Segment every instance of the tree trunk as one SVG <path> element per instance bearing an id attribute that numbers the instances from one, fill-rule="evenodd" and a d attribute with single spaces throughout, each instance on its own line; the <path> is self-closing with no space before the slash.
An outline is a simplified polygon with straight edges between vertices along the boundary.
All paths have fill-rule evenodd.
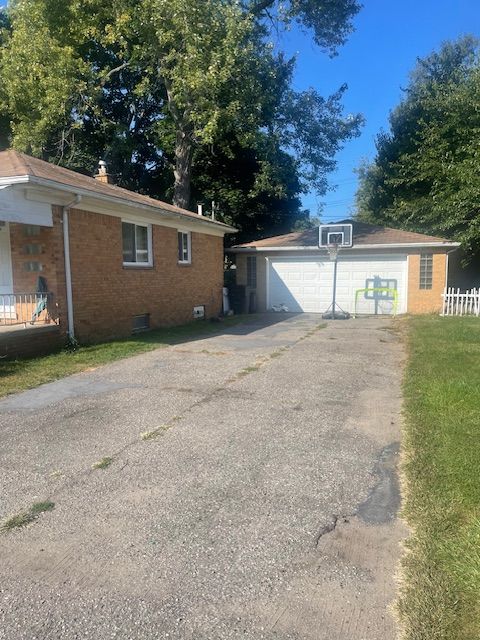
<path id="1" fill-rule="evenodd" d="M 191 183 L 191 172 L 193 152 L 193 143 L 190 136 L 184 130 L 178 129 L 176 134 L 174 175 L 175 179 L 173 201 L 174 205 L 188 210 L 190 205 Z"/>

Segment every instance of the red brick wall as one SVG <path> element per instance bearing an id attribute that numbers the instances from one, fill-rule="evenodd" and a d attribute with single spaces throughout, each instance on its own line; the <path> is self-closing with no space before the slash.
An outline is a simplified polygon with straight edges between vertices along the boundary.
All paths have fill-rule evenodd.
<path id="1" fill-rule="evenodd" d="M 118 336 L 129 336 L 132 331 L 132 319 L 134 315 L 149 313 L 152 328 L 189 322 L 192 318 L 193 306 L 205 305 L 208 318 L 221 312 L 223 277 L 223 241 L 221 237 L 192 232 L 192 265 L 179 265 L 177 261 L 177 229 L 152 225 L 153 267 L 149 268 L 123 267 L 121 218 L 77 210 L 71 210 L 69 219 L 71 264 L 76 336 L 81 341 L 96 341 Z"/>
<path id="2" fill-rule="evenodd" d="M 444 253 L 433 253 L 432 276 L 432 289 L 419 289 L 420 273 L 420 254 L 412 254 L 409 256 L 408 279 L 408 298 L 407 311 L 412 314 L 437 313 L 442 309 L 442 294 L 446 285 L 446 254 Z"/>
<path id="3" fill-rule="evenodd" d="M 63 333 L 66 331 L 66 309 L 62 217 L 62 211 L 60 207 L 53 207 L 53 213 L 54 227 L 38 227 L 38 235 L 27 235 L 28 224 L 10 223 L 10 236 L 14 293 L 32 293 L 36 291 L 38 276 L 42 276 L 46 279 L 49 292 L 53 294 L 54 306 L 49 312 L 58 319 Z M 25 267 L 28 262 L 38 262 L 42 267 L 41 271 L 28 271 Z M 31 254 L 27 252 L 28 245 L 34 245 L 38 247 L 39 253 Z"/>
<path id="4" fill-rule="evenodd" d="M 56 351 L 60 350 L 65 343 L 65 337 L 60 327 L 53 324 L 32 328 L 13 330 L 9 332 L 0 334 L 0 358 L 12 359 L 44 355 Z"/>

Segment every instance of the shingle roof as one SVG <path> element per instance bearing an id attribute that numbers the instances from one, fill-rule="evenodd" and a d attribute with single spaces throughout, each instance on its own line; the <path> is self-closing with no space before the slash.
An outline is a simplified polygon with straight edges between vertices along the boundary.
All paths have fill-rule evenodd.
<path id="1" fill-rule="evenodd" d="M 96 179 L 62 167 L 44 161 L 14 150 L 0 151 L 0 178 L 29 176 L 58 183 L 75 189 L 89 191 L 93 196 L 97 195 L 120 199 L 127 203 L 138 204 L 155 208 L 161 211 L 174 213 L 189 217 L 199 221 L 199 215 L 192 212 L 144 195 L 110 184 L 104 183 Z M 232 228 L 220 222 L 214 222 L 205 217 L 202 221 L 208 222 L 230 229 Z"/>
<path id="2" fill-rule="evenodd" d="M 412 232 L 369 224 L 352 220 L 345 220 L 334 224 L 353 224 L 353 245 L 383 245 L 444 243 L 451 244 L 450 240 L 443 238 Z M 237 245 L 232 248 L 254 248 L 258 249 L 280 247 L 284 248 L 293 247 L 318 247 L 318 227 L 302 231 L 262 239 L 248 243 Z"/>

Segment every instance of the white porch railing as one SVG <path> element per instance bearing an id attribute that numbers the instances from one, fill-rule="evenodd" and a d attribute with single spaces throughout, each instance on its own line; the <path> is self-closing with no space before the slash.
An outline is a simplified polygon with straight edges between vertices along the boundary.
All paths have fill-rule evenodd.
<path id="1" fill-rule="evenodd" d="M 30 293 L 0 294 L 0 326 L 21 325 L 27 326 L 29 325 L 49 323 L 52 321 L 51 311 L 53 298 L 52 293 L 42 292 Z"/>
<path id="2" fill-rule="evenodd" d="M 442 316 L 458 316 L 473 315 L 479 317 L 480 315 L 480 289 L 473 289 L 462 292 L 459 288 L 455 289 L 450 287 L 445 289 L 442 295 L 443 301 Z"/>

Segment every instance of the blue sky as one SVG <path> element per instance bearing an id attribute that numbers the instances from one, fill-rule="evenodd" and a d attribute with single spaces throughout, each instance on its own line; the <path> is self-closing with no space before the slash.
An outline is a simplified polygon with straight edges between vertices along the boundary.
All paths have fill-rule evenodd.
<path id="1" fill-rule="evenodd" d="M 312 193 L 304 196 L 304 205 L 310 209 L 312 215 L 317 214 L 320 201 L 326 203 L 321 217 L 324 222 L 345 218 L 352 213 L 357 182 L 354 170 L 364 158 L 373 159 L 375 152 L 375 136 L 382 128 L 387 129 L 389 111 L 398 103 L 408 82 L 408 74 L 415 64 L 417 57 L 423 57 L 439 47 L 442 42 L 469 33 L 480 37 L 480 0 L 363 0 L 364 7 L 355 20 L 355 30 L 336 58 L 330 59 L 315 46 L 311 38 L 295 30 L 281 37 L 280 44 L 289 55 L 297 52 L 298 60 L 294 83 L 296 89 L 304 89 L 312 86 L 325 96 L 335 91 L 344 81 L 349 85 L 344 101 L 346 112 L 361 112 L 367 120 L 360 137 L 349 142 L 338 156 L 338 170 L 331 175 L 330 183 L 338 187 L 321 198 Z"/>

